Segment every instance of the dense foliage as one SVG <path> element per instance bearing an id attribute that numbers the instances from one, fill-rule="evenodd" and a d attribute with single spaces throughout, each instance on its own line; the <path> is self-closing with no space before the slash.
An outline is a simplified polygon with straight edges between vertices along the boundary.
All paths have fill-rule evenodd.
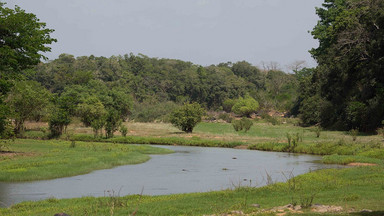
<path id="1" fill-rule="evenodd" d="M 192 133 L 194 127 L 202 120 L 202 116 L 204 115 L 205 111 L 198 103 L 194 103 L 190 104 L 186 103 L 186 104 L 178 109 L 174 110 L 171 114 L 170 117 L 170 121 L 174 126 L 187 133 Z"/>
<path id="2" fill-rule="evenodd" d="M 302 80 L 302 91 L 300 91 L 302 120 L 306 124 L 320 123 L 323 127 L 346 130 L 357 129 L 364 131 L 373 131 L 379 126 L 384 117 L 384 1 L 379 0 L 326 0 L 322 8 L 316 8 L 320 20 L 311 33 L 319 42 L 319 47 L 311 50 L 311 53 L 318 63 L 318 67 L 309 78 Z"/>
<path id="3" fill-rule="evenodd" d="M 10 110 L 4 100 L 6 99 L 8 93 L 12 87 L 12 81 L 20 78 L 20 73 L 21 71 L 39 63 L 41 58 L 44 58 L 42 52 L 50 51 L 50 47 L 46 46 L 57 40 L 50 37 L 50 33 L 54 30 L 46 28 L 46 23 L 40 22 L 34 14 L 28 13 L 16 6 L 15 9 L 12 9 L 5 7 L 5 3 L 0 2 L 0 138 L 10 133 L 4 130 L 9 127 Z"/>
<path id="4" fill-rule="evenodd" d="M 258 112 L 257 111 L 259 107 L 259 103 L 253 98 L 249 96 L 248 96 L 244 98 L 240 97 L 239 100 L 238 98 L 232 107 L 232 111 L 237 114 L 243 116 L 250 117 L 250 115 L 256 112 Z"/>

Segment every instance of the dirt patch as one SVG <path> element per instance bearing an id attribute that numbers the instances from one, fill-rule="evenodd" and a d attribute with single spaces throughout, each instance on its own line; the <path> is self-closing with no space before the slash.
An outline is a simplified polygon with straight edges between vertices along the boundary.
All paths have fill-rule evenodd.
<path id="1" fill-rule="evenodd" d="M 240 145 L 233 148 L 237 149 L 248 149 L 248 145 Z"/>
<path id="2" fill-rule="evenodd" d="M 355 162 L 357 163 L 352 163 L 346 164 L 349 166 L 375 166 L 378 164 L 368 163 L 361 163 Z"/>
<path id="3" fill-rule="evenodd" d="M 30 153 L 32 152 L 28 153 L 20 152 L 4 151 L 0 151 L 0 157 L 5 157 L 12 158 L 18 156 L 33 156 L 37 155 L 34 153 Z"/>

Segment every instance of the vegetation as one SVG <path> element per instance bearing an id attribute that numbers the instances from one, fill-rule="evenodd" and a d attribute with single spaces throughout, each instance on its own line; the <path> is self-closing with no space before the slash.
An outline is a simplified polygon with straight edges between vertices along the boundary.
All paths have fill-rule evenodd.
<path id="1" fill-rule="evenodd" d="M 11 149 L 16 153 L 10 156 L 0 154 L 0 165 L 2 168 L 0 171 L 0 181 L 27 181 L 57 178 L 78 175 L 88 173 L 94 170 L 101 169 L 106 169 L 121 165 L 142 163 L 150 159 L 149 154 L 160 154 L 171 153 L 170 150 L 144 146 L 123 145 L 119 144 L 112 145 L 108 143 L 93 143 L 60 141 L 54 140 L 50 141 L 34 140 L 25 140 L 20 139 L 13 141 Z"/>
<path id="2" fill-rule="evenodd" d="M 231 122 L 233 127 L 235 130 L 236 131 L 240 131 L 244 130 L 244 132 L 245 132 L 249 131 L 253 124 L 253 122 L 249 119 L 244 117 L 240 120 L 234 120 Z"/>
<path id="3" fill-rule="evenodd" d="M 259 106 L 258 102 L 254 99 L 249 96 L 248 96 L 244 98 L 240 97 L 239 100 L 238 98 L 232 107 L 232 111 L 236 114 L 247 117 L 249 117 L 258 110 Z"/>
<path id="4" fill-rule="evenodd" d="M 360 1 L 352 0 L 334 1 L 326 0 L 322 7 L 315 10 L 321 19 L 311 32 L 314 38 L 319 40 L 319 47 L 310 51 L 318 64 L 317 68 L 304 76 L 301 82 L 299 101 L 302 121 L 306 125 L 320 123 L 322 127 L 344 130 L 356 129 L 367 132 L 373 132 L 379 127 L 384 116 L 384 97 L 383 90 L 384 79 L 382 75 L 383 67 L 383 57 L 382 46 L 384 38 L 384 1 L 366 0 Z"/>
<path id="5" fill-rule="evenodd" d="M 0 37 L 1 39 L 0 58 L 0 134 L 2 137 L 10 133 L 4 131 L 8 128 L 10 111 L 8 106 L 5 102 L 8 93 L 13 85 L 12 81 L 20 78 L 21 71 L 39 63 L 41 58 L 44 58 L 43 52 L 50 51 L 50 47 L 46 46 L 56 41 L 56 39 L 51 38 L 50 35 L 53 31 L 52 29 L 45 28 L 46 24 L 39 21 L 35 14 L 27 13 L 19 7 L 12 9 L 5 7 L 5 3 L 0 2 Z M 37 91 L 41 91 L 40 89 L 36 89 Z"/>
<path id="6" fill-rule="evenodd" d="M 191 104 L 184 104 L 184 106 L 178 109 L 171 113 L 170 117 L 170 121 L 174 126 L 179 128 L 181 130 L 188 133 L 192 133 L 194 127 L 200 122 L 201 122 L 203 114 L 205 113 L 204 109 L 197 103 L 193 103 Z"/>
<path id="7" fill-rule="evenodd" d="M 319 65 L 315 68 L 294 67 L 293 74 L 287 74 L 274 67 L 266 67 L 262 70 L 245 61 L 222 63 L 205 67 L 178 60 L 151 58 L 141 54 L 105 57 L 86 56 L 76 57 L 69 54 L 62 54 L 53 61 L 42 63 L 43 53 L 51 50 L 47 45 L 57 41 L 49 36 L 54 31 L 48 28 L 33 15 L 17 7 L 10 9 L 0 3 L 0 162 L 0 181 L 22 181 L 55 178 L 80 174 L 124 164 L 140 163 L 150 159 L 146 154 L 170 152 L 150 147 L 115 144 L 121 143 L 214 146 L 219 147 L 246 147 L 251 149 L 324 155 L 323 162 L 345 164 L 353 162 L 372 163 L 377 166 L 335 170 L 324 170 L 310 173 L 261 188 L 246 187 L 217 192 L 150 197 L 140 196 L 89 198 L 58 200 L 54 198 L 39 202 L 26 202 L 0 211 L 1 215 L 38 215 L 42 212 L 52 214 L 64 211 L 73 215 L 180 215 L 222 214 L 232 210 L 255 212 L 249 205 L 257 202 L 264 208 L 291 203 L 309 207 L 314 201 L 334 205 L 352 206 L 356 209 L 369 208 L 377 211 L 372 214 L 382 215 L 384 151 L 382 137 L 361 132 L 377 133 L 383 135 L 384 103 L 383 51 L 384 27 L 384 2 L 377 0 L 325 0 L 323 7 L 315 9 L 321 19 L 311 33 L 319 42 L 319 47 L 310 51 Z M 219 118 L 231 123 L 200 123 L 206 110 L 222 112 Z M 269 115 L 272 110 L 285 115 L 289 109 L 288 115 L 300 116 L 302 126 L 317 126 L 302 128 L 288 122 L 295 120 Z M 151 122 L 157 121 L 171 122 L 174 126 L 187 133 L 177 133 L 176 129 L 165 123 L 148 123 L 150 129 L 134 128 L 138 124 L 128 120 Z M 6 140 L 14 135 L 38 139 L 53 138 L 72 140 L 68 141 L 17 140 L 13 142 Z M 257 112 L 257 124 L 249 119 L 233 120 L 229 111 L 246 118 Z M 45 125 L 37 129 L 28 128 L 27 121 Z M 122 136 L 115 136 L 119 129 Z M 236 133 L 242 129 L 248 133 Z M 342 131 L 327 131 L 334 128 Z"/>

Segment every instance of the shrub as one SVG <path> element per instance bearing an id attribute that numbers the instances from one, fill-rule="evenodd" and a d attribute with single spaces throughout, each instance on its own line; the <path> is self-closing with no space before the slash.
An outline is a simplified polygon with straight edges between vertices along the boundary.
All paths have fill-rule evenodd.
<path id="1" fill-rule="evenodd" d="M 121 125 L 120 128 L 120 132 L 123 137 L 127 137 L 126 136 L 128 132 L 128 130 L 126 126 L 125 125 Z"/>
<path id="2" fill-rule="evenodd" d="M 356 141 L 358 133 L 358 130 L 356 129 L 351 129 L 349 132 L 352 137 L 353 141 Z"/>
<path id="3" fill-rule="evenodd" d="M 202 120 L 202 116 L 203 116 L 205 112 L 203 108 L 197 103 L 192 103 L 190 104 L 186 103 L 185 105 L 180 108 L 173 111 L 170 116 L 170 121 L 174 126 L 179 128 L 181 130 L 188 133 L 192 133 L 194 127 Z"/>
<path id="4" fill-rule="evenodd" d="M 120 114 L 117 110 L 113 109 L 109 109 L 106 117 L 105 126 L 106 138 L 111 138 L 114 136 L 114 132 L 117 131 L 121 124 Z"/>
<path id="5" fill-rule="evenodd" d="M 381 135 L 384 139 L 384 127 L 380 128 L 378 128 L 377 131 L 378 135 Z"/>
<path id="6" fill-rule="evenodd" d="M 155 122 L 153 121 L 169 122 L 169 116 L 173 109 L 174 110 L 180 107 L 180 106 L 175 103 L 171 101 L 163 102 L 149 101 L 145 101 L 141 103 L 136 103 L 134 104 L 134 108 L 132 114 L 130 118 L 134 120 L 136 122 Z"/>
<path id="7" fill-rule="evenodd" d="M 232 121 L 232 125 L 235 130 L 236 131 L 240 131 L 244 130 L 246 132 L 252 127 L 253 123 L 250 119 L 244 117 L 240 120 L 236 120 Z"/>
<path id="8" fill-rule="evenodd" d="M 292 134 L 288 133 L 286 135 L 288 142 L 288 146 L 286 150 L 290 152 L 294 152 L 296 147 L 297 147 L 300 141 L 302 141 L 302 135 L 299 133 Z"/>
<path id="9" fill-rule="evenodd" d="M 316 136 L 316 138 L 319 138 L 321 133 L 322 129 L 320 126 L 316 126 L 313 130 L 315 132 Z"/>
<path id="10" fill-rule="evenodd" d="M 263 113 L 261 116 L 262 118 L 273 125 L 279 125 L 282 123 L 275 117 L 271 116 L 266 113 Z"/>
<path id="11" fill-rule="evenodd" d="M 259 103 L 254 99 L 251 97 L 249 96 L 244 98 L 240 97 L 233 106 L 232 109 L 233 112 L 239 115 L 243 116 L 250 117 L 251 114 L 256 112 L 257 111 L 259 107 Z"/>
<path id="12" fill-rule="evenodd" d="M 232 125 L 235 131 L 241 131 L 242 129 L 242 127 L 241 120 L 233 120 L 232 123 Z"/>
<path id="13" fill-rule="evenodd" d="M 231 123 L 233 119 L 230 115 L 231 114 L 226 113 L 222 113 L 220 114 L 219 114 L 218 118 L 223 120 L 227 122 L 227 123 Z"/>
<path id="14" fill-rule="evenodd" d="M 65 131 L 66 127 L 70 124 L 71 120 L 68 111 L 67 111 L 63 109 L 57 108 L 58 109 L 54 109 L 50 116 L 49 121 L 50 138 L 56 138 L 62 135 L 63 131 Z"/>
<path id="15" fill-rule="evenodd" d="M 223 102 L 222 106 L 224 111 L 227 112 L 231 112 L 232 110 L 232 108 L 236 102 L 236 100 L 234 99 L 227 99 Z"/>

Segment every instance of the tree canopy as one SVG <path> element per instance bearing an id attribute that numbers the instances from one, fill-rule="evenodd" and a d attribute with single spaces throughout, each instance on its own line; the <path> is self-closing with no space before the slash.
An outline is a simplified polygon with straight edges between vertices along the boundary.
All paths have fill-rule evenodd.
<path id="1" fill-rule="evenodd" d="M 374 131 L 381 123 L 384 118 L 384 7 L 384 1 L 378 0 L 325 0 L 323 7 L 315 10 L 321 19 L 311 32 L 314 38 L 319 40 L 319 47 L 309 51 L 319 64 L 311 78 L 309 85 L 313 94 L 302 97 L 303 102 L 317 103 L 317 107 L 304 105 L 301 110 L 308 113 L 310 108 L 319 115 L 318 122 L 324 127 L 348 130 L 353 128 L 363 131 Z M 303 115 L 303 121 L 309 122 L 306 116 L 310 115 Z"/>
<path id="2" fill-rule="evenodd" d="M 41 52 L 47 52 L 51 50 L 47 45 L 57 41 L 49 35 L 54 31 L 54 30 L 46 28 L 46 23 L 42 22 L 32 13 L 27 13 L 19 7 L 17 5 L 14 10 L 3 6 L 6 4 L 0 2 L 0 71 L 5 72 L 18 72 L 31 66 L 39 63 L 41 58 L 45 58 Z"/>
<path id="3" fill-rule="evenodd" d="M 50 51 L 51 47 L 46 46 L 56 41 L 56 40 L 49 35 L 54 31 L 52 29 L 46 28 L 46 24 L 42 22 L 32 13 L 27 13 L 19 7 L 17 6 L 13 9 L 5 7 L 5 3 L 0 2 L 0 138 L 4 136 L 6 128 L 7 128 L 10 111 L 8 106 L 5 102 L 6 97 L 12 86 L 12 80 L 19 79 L 22 70 L 26 69 L 39 63 L 41 58 L 45 58 L 42 53 Z"/>

